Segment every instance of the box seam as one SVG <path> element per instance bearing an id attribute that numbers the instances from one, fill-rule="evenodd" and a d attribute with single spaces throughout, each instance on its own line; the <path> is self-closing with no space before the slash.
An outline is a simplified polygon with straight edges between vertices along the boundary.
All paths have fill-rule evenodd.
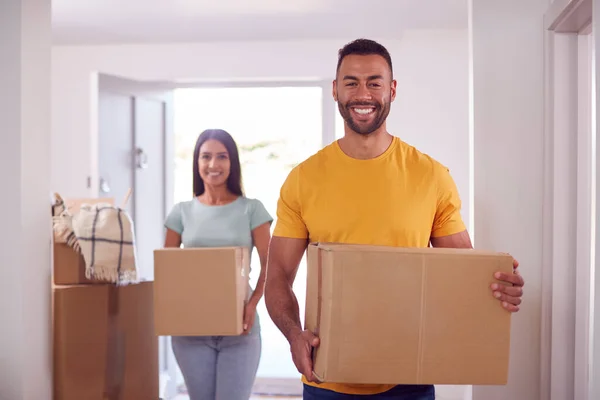
<path id="1" fill-rule="evenodd" d="M 422 382 L 423 368 L 424 339 L 425 331 L 426 309 L 426 290 L 427 270 L 427 266 L 424 255 L 421 255 L 421 287 L 420 310 L 420 324 L 418 339 L 418 344 L 417 373 L 416 375 L 417 383 Z"/>

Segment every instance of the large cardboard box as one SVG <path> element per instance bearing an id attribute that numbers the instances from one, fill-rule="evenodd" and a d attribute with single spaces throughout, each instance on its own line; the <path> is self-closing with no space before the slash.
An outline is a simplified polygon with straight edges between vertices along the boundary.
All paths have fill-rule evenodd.
<path id="1" fill-rule="evenodd" d="M 88 285 L 58 286 L 53 289 L 54 367 L 54 400 L 157 400 L 159 392 L 158 340 L 153 331 L 153 282 L 143 282 L 119 287 L 112 285 Z"/>
<path id="2" fill-rule="evenodd" d="M 53 235 L 53 244 L 52 248 L 53 252 L 53 281 L 55 285 L 75 285 L 84 284 L 107 283 L 103 281 L 95 279 L 88 279 L 85 275 L 85 261 L 82 255 L 76 252 L 62 240 Z M 105 203 L 114 205 L 114 198 L 91 198 L 89 199 L 65 199 L 65 204 L 68 211 L 74 214 L 78 212 L 82 204 L 90 204 Z"/>
<path id="3" fill-rule="evenodd" d="M 214 335 L 223 336 L 240 335 L 243 331 L 243 315 L 245 303 L 249 294 L 249 252 L 247 248 L 239 247 L 225 247 L 221 248 L 169 248 L 154 250 L 154 270 L 155 288 L 154 293 L 155 331 L 156 335 L 175 336 L 209 336 Z"/>
<path id="4" fill-rule="evenodd" d="M 505 254 L 463 249 L 415 249 L 353 245 L 311 244 L 308 250 L 308 268 L 305 322 L 306 328 L 320 335 L 320 345 L 314 352 L 314 372 L 323 382 L 387 384 L 462 384 L 493 385 L 506 384 L 508 374 L 511 316 L 492 295 L 490 288 L 496 271 L 512 272 L 512 257 Z"/>

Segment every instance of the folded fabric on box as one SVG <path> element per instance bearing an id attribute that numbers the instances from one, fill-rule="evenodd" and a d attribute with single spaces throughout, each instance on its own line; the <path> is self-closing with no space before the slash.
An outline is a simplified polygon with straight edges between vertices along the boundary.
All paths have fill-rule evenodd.
<path id="1" fill-rule="evenodd" d="M 106 204 L 96 204 L 92 205 L 84 204 L 72 219 L 73 230 L 78 241 L 86 264 L 86 277 L 115 282 L 136 282 L 138 278 L 133 227 L 131 219 L 127 212 L 118 207 Z"/>
<path id="2" fill-rule="evenodd" d="M 52 206 L 52 211 L 53 229 L 55 238 L 70 246 L 76 253 L 80 254 L 81 252 L 77 239 L 73 231 L 72 222 L 72 216 L 67 207 L 63 198 L 57 193 L 55 195 L 56 200 Z"/>
<path id="3" fill-rule="evenodd" d="M 86 265 L 85 278 L 120 283 L 133 283 L 138 282 L 138 274 L 133 223 L 128 213 L 120 207 L 105 203 L 97 204 L 82 204 L 78 212 L 72 216 L 64 206 L 55 205 L 54 210 L 60 214 L 54 217 L 54 230 L 62 238 L 76 251 L 82 254 Z"/>

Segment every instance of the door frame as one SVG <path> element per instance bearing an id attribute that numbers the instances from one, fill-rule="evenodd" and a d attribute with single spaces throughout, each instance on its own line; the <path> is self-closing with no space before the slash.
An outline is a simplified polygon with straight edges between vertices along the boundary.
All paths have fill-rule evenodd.
<path id="1" fill-rule="evenodd" d="M 331 143 L 335 140 L 335 116 L 336 104 L 333 98 L 330 94 L 332 89 L 332 81 L 320 80 L 237 80 L 235 81 L 198 81 L 181 83 L 175 82 L 162 83 L 159 87 L 167 90 L 188 89 L 208 89 L 213 88 L 217 89 L 236 88 L 279 88 L 286 87 L 291 88 L 314 87 L 318 87 L 322 89 L 322 101 L 321 105 L 322 119 L 322 131 L 321 146 L 323 147 Z M 292 386 L 300 382 L 297 378 L 257 377 L 255 384 L 258 384 L 264 387 L 274 387 L 282 385 L 288 386 Z M 168 349 L 164 350 L 169 354 L 168 360 L 175 362 L 171 351 Z M 170 373 L 170 379 L 172 380 L 176 378 L 172 370 Z"/>
<path id="2" fill-rule="evenodd" d="M 593 194 L 591 145 L 593 133 L 591 127 L 591 105 L 592 91 L 591 64 L 592 0 L 554 0 L 544 17 L 545 27 L 545 80 L 544 179 L 545 191 L 543 207 L 544 221 L 542 291 L 541 374 L 541 398 L 550 400 L 568 398 L 591 400 L 591 333 L 592 320 L 590 315 L 592 296 L 590 280 L 592 275 L 592 198 Z"/>
<path id="3" fill-rule="evenodd" d="M 96 73 L 94 77 L 96 89 L 94 99 L 93 110 L 97 110 L 98 106 L 97 102 L 100 85 L 122 93 L 118 86 L 139 82 L 134 87 L 139 90 L 143 88 L 147 91 L 150 86 L 156 95 L 169 91 L 171 92 L 177 89 L 196 88 L 240 88 L 263 87 L 319 87 L 323 89 L 322 108 L 322 143 L 323 147 L 335 141 L 335 116 L 336 104 L 331 93 L 333 80 L 314 79 L 298 80 L 268 80 L 202 81 L 184 82 L 136 81 L 135 79 L 119 77 L 102 73 Z M 166 171 L 174 169 L 175 162 L 174 149 L 174 134 L 172 130 L 166 129 L 165 144 L 165 159 Z M 91 166 L 92 175 L 89 180 L 89 184 L 91 191 L 91 197 L 97 197 L 99 193 L 98 158 L 97 152 L 92 151 Z M 164 180 L 167 191 L 165 201 L 165 213 L 173 207 L 174 178 L 165 172 Z M 92 135 L 91 149 L 98 149 L 98 112 L 92 112 Z M 172 119 L 169 123 L 173 125 Z"/>
<path id="4" fill-rule="evenodd" d="M 166 92 L 172 92 L 176 89 L 195 88 L 239 88 L 262 87 L 319 87 L 323 89 L 322 106 L 322 147 L 335 141 L 335 114 L 336 104 L 331 95 L 332 85 L 332 80 L 309 79 L 303 80 L 255 80 L 221 81 L 170 82 L 158 81 L 140 81 L 134 78 L 122 77 L 107 73 L 95 72 L 92 77 L 93 96 L 91 100 L 92 109 L 91 118 L 91 142 L 92 156 L 90 160 L 92 172 L 88 180 L 91 197 L 99 197 L 99 160 L 97 152 L 99 138 L 98 101 L 100 89 L 129 95 L 131 91 L 143 93 L 145 97 L 153 95 L 160 96 Z M 164 148 L 165 172 L 164 176 L 165 194 L 165 215 L 174 206 L 174 175 L 168 171 L 174 171 L 175 163 L 174 137 L 172 113 L 167 113 L 167 122 L 172 129 L 165 129 Z M 171 350 L 171 342 L 169 337 L 159 337 L 159 373 L 167 378 L 167 384 L 161 394 L 169 398 L 175 395 L 177 389 L 175 380 L 177 376 L 176 361 Z M 131 111 L 135 113 L 135 103 Z M 132 196 L 136 193 L 134 189 Z"/>

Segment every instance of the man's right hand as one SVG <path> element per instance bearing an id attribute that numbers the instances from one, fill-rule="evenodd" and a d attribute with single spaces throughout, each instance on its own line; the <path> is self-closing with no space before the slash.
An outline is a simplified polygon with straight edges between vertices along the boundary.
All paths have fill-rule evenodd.
<path id="1" fill-rule="evenodd" d="M 307 330 L 305 330 L 297 334 L 296 334 L 290 343 L 291 347 L 292 357 L 295 365 L 299 372 L 311 382 L 318 382 L 318 379 L 313 374 L 312 353 L 312 349 L 319 346 L 319 338 L 311 332 Z"/>

